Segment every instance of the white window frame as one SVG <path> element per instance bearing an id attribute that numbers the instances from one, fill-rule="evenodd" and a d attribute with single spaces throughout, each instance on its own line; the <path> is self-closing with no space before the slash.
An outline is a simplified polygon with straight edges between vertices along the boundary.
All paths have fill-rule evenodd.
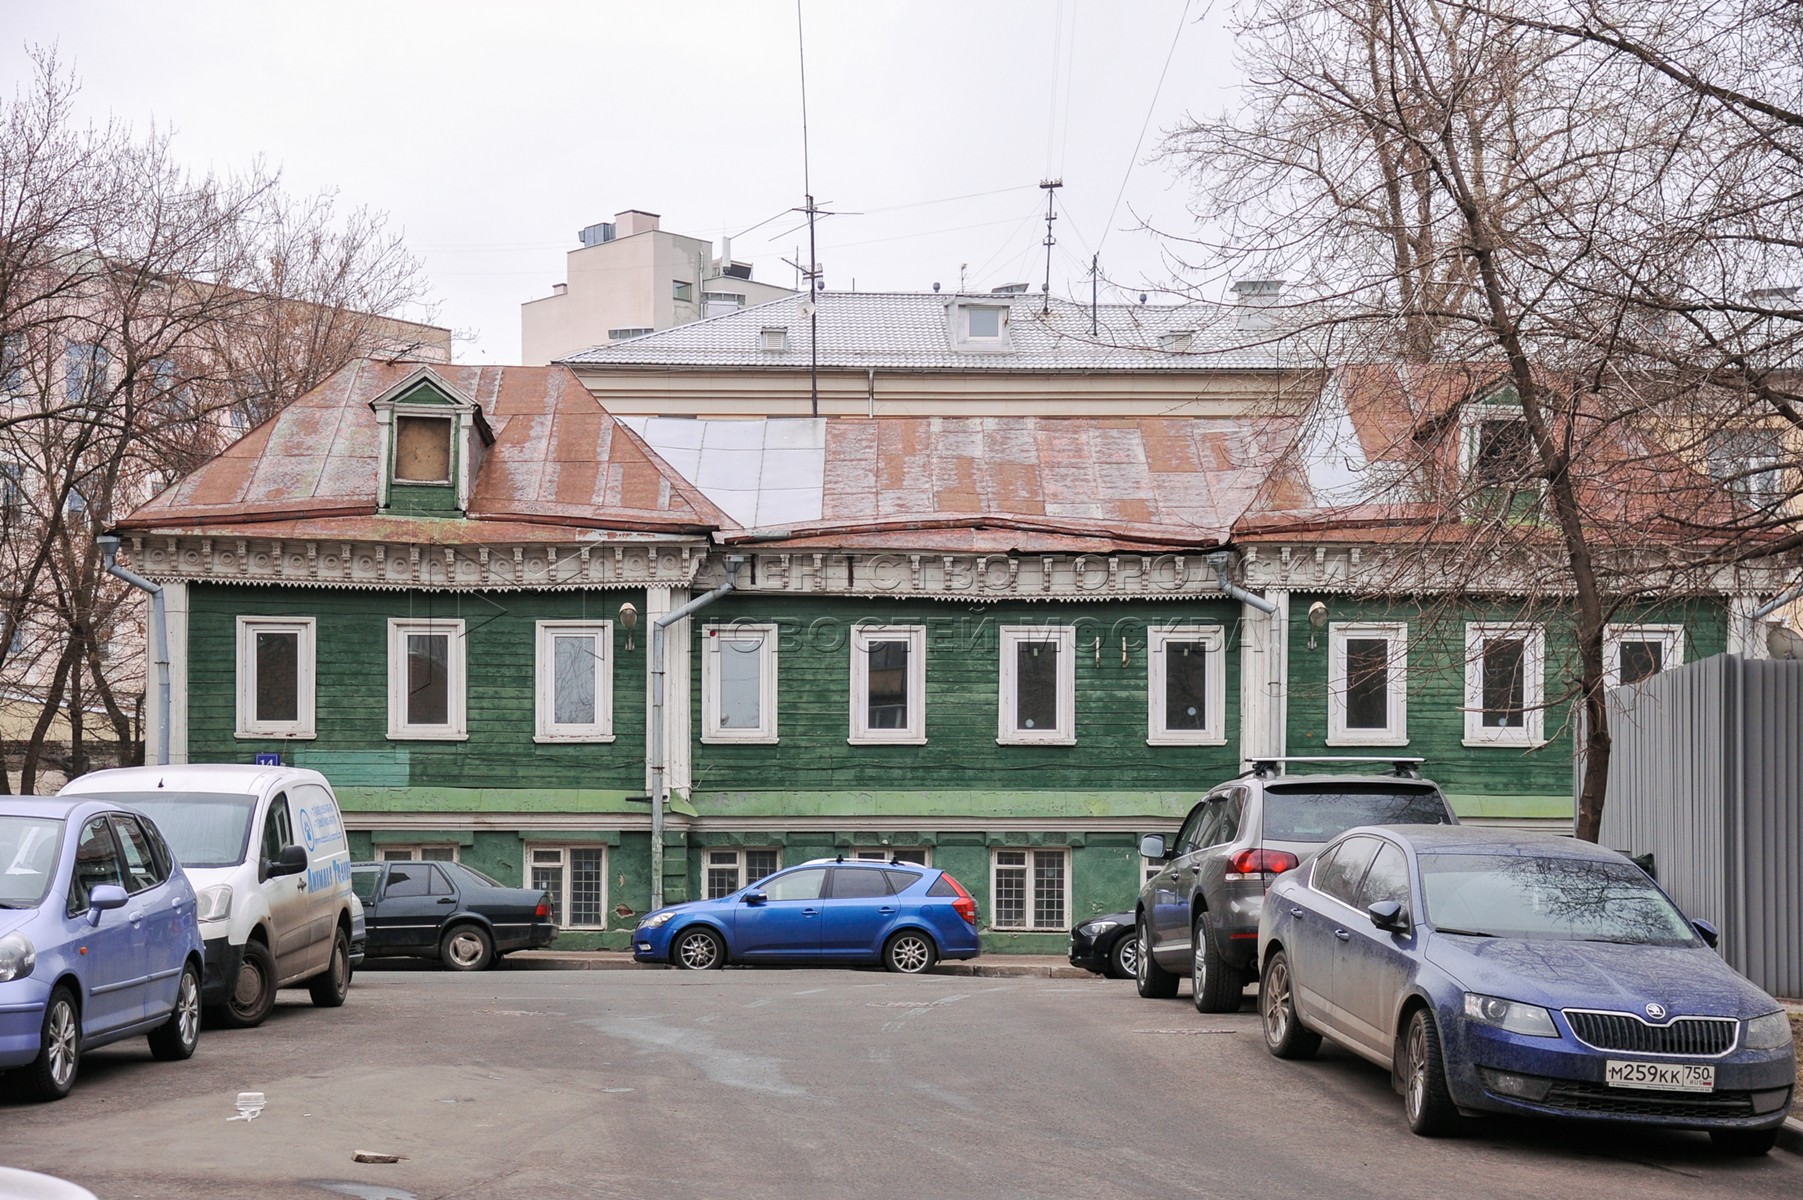
<path id="1" fill-rule="evenodd" d="M 1050 847 L 999 846 L 991 848 L 990 895 L 991 929 L 1014 932 L 1068 931 L 1070 926 L 1071 884 L 1071 858 L 1068 848 Z M 1035 924 L 1038 905 L 1034 892 L 1035 854 L 1055 854 L 1062 859 L 1063 897 L 1063 910 L 1055 924 Z M 1000 910 L 997 887 L 998 876 L 1003 867 L 999 859 L 1005 854 L 1025 854 L 1027 875 L 1023 925 L 1003 925 L 999 923 Z M 1015 864 L 1009 864 L 1009 869 L 1021 869 Z"/>
<path id="2" fill-rule="evenodd" d="M 537 853 L 558 853 L 560 882 L 552 902 L 559 930 L 606 930 L 609 911 L 609 848 L 604 844 L 598 843 L 527 843 L 523 857 L 522 887 L 533 888 L 533 871 L 536 866 L 547 865 L 535 862 Z M 576 924 L 572 919 L 570 906 L 571 870 L 570 854 L 574 851 L 597 851 L 601 856 L 599 876 L 600 892 L 598 903 L 599 923 Z"/>
<path id="3" fill-rule="evenodd" d="M 376 860 L 383 862 L 460 862 L 460 847 L 454 843 L 416 843 L 412 844 L 384 844 L 374 847 Z M 425 851 L 449 851 L 450 858 L 425 858 Z"/>
<path id="4" fill-rule="evenodd" d="M 721 895 L 727 895 L 756 881 L 749 878 L 747 859 L 748 853 L 769 853 L 775 856 L 776 865 L 771 870 L 770 875 L 783 869 L 781 848 L 773 846 L 750 846 L 746 847 L 705 847 L 702 852 L 701 871 L 699 882 L 699 897 L 707 898 L 709 887 L 708 872 L 717 867 L 724 867 L 725 863 L 715 863 L 715 856 L 732 856 L 737 883 Z"/>
<path id="5" fill-rule="evenodd" d="M 1544 691 L 1545 627 L 1536 624 L 1479 622 L 1468 622 L 1466 626 L 1465 699 L 1465 726 L 1463 744 L 1469 747 L 1498 746 L 1530 747 L 1544 744 Z M 1483 646 L 1491 639 L 1523 639 L 1524 707 L 1523 724 L 1513 727 L 1491 727 L 1483 725 Z"/>
<path id="6" fill-rule="evenodd" d="M 1484 422 L 1516 421 L 1526 425 L 1525 409 L 1518 405 L 1488 402 L 1466 404 L 1461 411 L 1460 478 L 1469 486 L 1479 486 L 1474 476 Z M 1529 481 L 1524 481 L 1523 487 L 1531 486 Z M 1533 453 L 1531 440 L 1528 453 Z M 1482 486 L 1502 486 L 1492 484 Z"/>
<path id="7" fill-rule="evenodd" d="M 461 619 L 434 619 L 390 618 L 388 622 L 388 738 L 392 740 L 467 740 L 465 645 L 465 622 Z M 414 725 L 406 721 L 407 679 L 406 637 L 413 634 L 439 634 L 448 636 L 447 669 L 447 722 L 442 725 Z"/>
<path id="8" fill-rule="evenodd" d="M 850 632 L 850 734 L 847 741 L 852 745 L 925 744 L 924 722 L 926 627 L 913 625 L 857 625 Z M 908 722 L 903 728 L 873 729 L 868 726 L 869 657 L 871 644 L 876 642 L 906 642 L 908 657 L 906 691 Z"/>
<path id="9" fill-rule="evenodd" d="M 1194 624 L 1148 628 L 1148 745 L 1225 745 L 1225 632 L 1221 625 Z M 1172 730 L 1165 727 L 1165 697 L 1167 685 L 1166 650 L 1170 642 L 1202 643 L 1207 657 L 1204 702 L 1206 709 L 1205 728 L 1197 730 Z"/>
<path id="10" fill-rule="evenodd" d="M 891 862 L 897 853 L 920 855 L 918 860 L 908 858 L 899 860 L 903 863 L 931 867 L 932 847 L 913 845 L 892 846 L 858 846 L 851 849 L 846 855 L 848 861 L 872 861 Z"/>
<path id="11" fill-rule="evenodd" d="M 777 711 L 778 627 L 773 624 L 708 625 L 703 627 L 702 645 L 703 743 L 778 743 Z M 750 640 L 760 641 L 763 661 L 760 668 L 759 726 L 753 729 L 725 729 L 719 723 L 721 676 L 718 657 L 725 642 Z"/>
<path id="12" fill-rule="evenodd" d="M 1408 745 L 1407 710 L 1408 628 L 1406 622 L 1330 622 L 1328 630 L 1328 732 L 1325 744 L 1329 746 L 1404 746 Z M 1347 641 L 1383 639 L 1387 646 L 1387 702 L 1388 724 L 1382 729 L 1354 729 L 1347 725 L 1347 694 L 1349 683 Z"/>
<path id="13" fill-rule="evenodd" d="M 535 743 L 610 743 L 615 740 L 612 728 L 613 634 L 612 621 L 545 620 L 536 622 L 535 643 L 536 684 L 535 693 Z M 556 723 L 554 639 L 572 636 L 591 636 L 596 641 L 595 721 L 587 723 Z"/>
<path id="14" fill-rule="evenodd" d="M 978 300 L 956 302 L 950 305 L 950 335 L 954 349 L 969 351 L 1007 351 L 1011 349 L 1010 327 L 1013 307 L 1007 303 L 996 303 Z M 971 313 L 975 309 L 998 310 L 998 333 L 993 336 L 974 335 L 971 330 Z"/>
<path id="15" fill-rule="evenodd" d="M 1001 745 L 1071 745 L 1076 743 L 1074 713 L 1076 662 L 1075 626 L 1010 626 L 1000 627 L 998 727 L 997 743 Z M 1025 731 L 1014 727 L 1014 718 L 1017 711 L 1017 651 L 1018 646 L 1048 641 L 1058 648 L 1058 664 L 1056 706 L 1057 718 L 1054 729 Z"/>
<path id="16" fill-rule="evenodd" d="M 315 734 L 316 619 L 311 617 L 238 616 L 236 624 L 236 738 L 257 738 L 313 739 Z M 297 633 L 297 719 L 291 722 L 255 720 L 256 675 L 255 642 L 257 633 Z"/>
<path id="17" fill-rule="evenodd" d="M 1621 651 L 1623 642 L 1630 641 L 1662 644 L 1661 673 L 1683 663 L 1684 629 L 1683 624 L 1608 624 L 1605 629 L 1604 652 L 1605 681 L 1608 688 L 1621 688 Z"/>

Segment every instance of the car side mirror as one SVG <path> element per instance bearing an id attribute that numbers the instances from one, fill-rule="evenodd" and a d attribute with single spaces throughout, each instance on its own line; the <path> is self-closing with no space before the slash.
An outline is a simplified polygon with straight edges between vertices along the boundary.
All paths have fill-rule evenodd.
<path id="1" fill-rule="evenodd" d="M 1152 860 L 1164 860 L 1167 856 L 1167 851 L 1165 839 L 1162 835 L 1147 835 L 1142 838 L 1140 845 L 1140 853 L 1142 857 Z"/>
<path id="2" fill-rule="evenodd" d="M 1719 929 L 1709 921 L 1701 919 L 1694 919 L 1692 923 L 1697 932 L 1709 947 L 1713 948 L 1717 947 L 1719 940 Z"/>
<path id="3" fill-rule="evenodd" d="M 278 877 L 297 874 L 307 869 L 307 853 L 300 845 L 289 845 L 282 848 L 277 858 L 269 864 L 268 877 Z"/>
<path id="4" fill-rule="evenodd" d="M 1396 933 L 1406 932 L 1409 924 L 1407 910 L 1399 903 L 1392 900 L 1374 902 L 1366 910 L 1372 922 L 1377 928 Z"/>
<path id="5" fill-rule="evenodd" d="M 128 895 L 124 888 L 116 884 L 98 884 L 90 891 L 87 917 L 89 924 L 97 927 L 102 912 L 121 908 L 128 902 Z"/>
<path id="6" fill-rule="evenodd" d="M 760 906 L 767 903 L 767 894 L 761 891 L 754 891 L 746 894 L 743 898 L 743 902 L 748 905 L 755 906 Z"/>

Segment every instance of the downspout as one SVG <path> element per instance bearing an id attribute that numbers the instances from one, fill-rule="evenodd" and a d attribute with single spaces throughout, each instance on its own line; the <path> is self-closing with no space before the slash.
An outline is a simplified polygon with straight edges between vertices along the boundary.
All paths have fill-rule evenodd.
<path id="1" fill-rule="evenodd" d="M 158 744 L 156 765 L 167 765 L 170 761 L 171 694 L 164 591 L 160 586 L 117 564 L 115 560 L 120 543 L 119 536 L 107 534 L 96 537 L 96 543 L 102 553 L 105 572 L 151 595 L 151 629 L 153 660 L 157 675 Z"/>
<path id="2" fill-rule="evenodd" d="M 651 659 L 651 699 L 650 703 L 651 741 L 649 760 L 651 779 L 651 871 L 652 877 L 651 910 L 663 908 L 664 827 L 667 798 L 665 763 L 665 741 L 664 714 L 666 629 L 736 589 L 733 576 L 743 558 L 730 555 L 727 559 L 727 579 L 717 588 L 686 603 L 655 621 L 652 626 L 649 651 Z"/>
<path id="3" fill-rule="evenodd" d="M 1222 593 L 1240 602 L 1251 606 L 1267 615 L 1275 615 L 1278 607 L 1270 601 L 1235 584 L 1229 579 L 1230 556 L 1224 553 L 1210 554 L 1207 559 L 1216 570 L 1218 587 Z"/>
<path id="4" fill-rule="evenodd" d="M 1767 603 L 1756 608 L 1750 613 L 1750 618 L 1754 620 L 1762 619 L 1774 612 L 1779 608 L 1803 595 L 1803 582 L 1784 592 Z"/>

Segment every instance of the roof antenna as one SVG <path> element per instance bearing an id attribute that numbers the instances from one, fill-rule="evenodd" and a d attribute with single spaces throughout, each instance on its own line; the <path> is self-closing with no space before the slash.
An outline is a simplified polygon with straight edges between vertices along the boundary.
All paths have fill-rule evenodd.
<path id="1" fill-rule="evenodd" d="M 1052 249 L 1055 244 L 1053 232 L 1053 223 L 1056 219 L 1054 206 L 1056 191 L 1063 186 L 1061 178 L 1042 180 L 1039 184 L 1040 188 L 1047 191 L 1048 203 L 1046 218 L 1046 235 L 1044 241 L 1046 252 L 1045 280 L 1042 289 L 1042 315 L 1049 315 L 1049 292 Z"/>
<path id="2" fill-rule="evenodd" d="M 810 321 L 810 383 L 811 417 L 819 417 L 817 330 L 817 293 L 820 287 L 815 235 L 816 218 L 819 212 L 811 188 L 811 169 L 809 153 L 805 72 L 805 44 L 803 33 L 801 0 L 797 0 L 798 61 L 800 73 L 804 162 L 804 188 L 810 245 L 807 270 L 802 274 L 807 283 L 808 297 L 800 310 Z"/>

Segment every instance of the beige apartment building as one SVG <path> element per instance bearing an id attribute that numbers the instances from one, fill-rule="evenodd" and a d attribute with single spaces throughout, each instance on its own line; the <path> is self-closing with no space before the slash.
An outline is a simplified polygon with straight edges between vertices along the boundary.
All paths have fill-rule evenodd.
<path id="1" fill-rule="evenodd" d="M 753 281 L 749 264 L 732 262 L 730 239 L 723 240 L 718 257 L 711 241 L 661 230 L 659 214 L 626 209 L 609 222 L 598 223 L 579 231 L 580 246 L 567 254 L 566 281 L 554 285 L 553 294 L 522 304 L 522 363 L 543 366 L 576 352 L 750 307 L 793 294 L 791 289 Z"/>

